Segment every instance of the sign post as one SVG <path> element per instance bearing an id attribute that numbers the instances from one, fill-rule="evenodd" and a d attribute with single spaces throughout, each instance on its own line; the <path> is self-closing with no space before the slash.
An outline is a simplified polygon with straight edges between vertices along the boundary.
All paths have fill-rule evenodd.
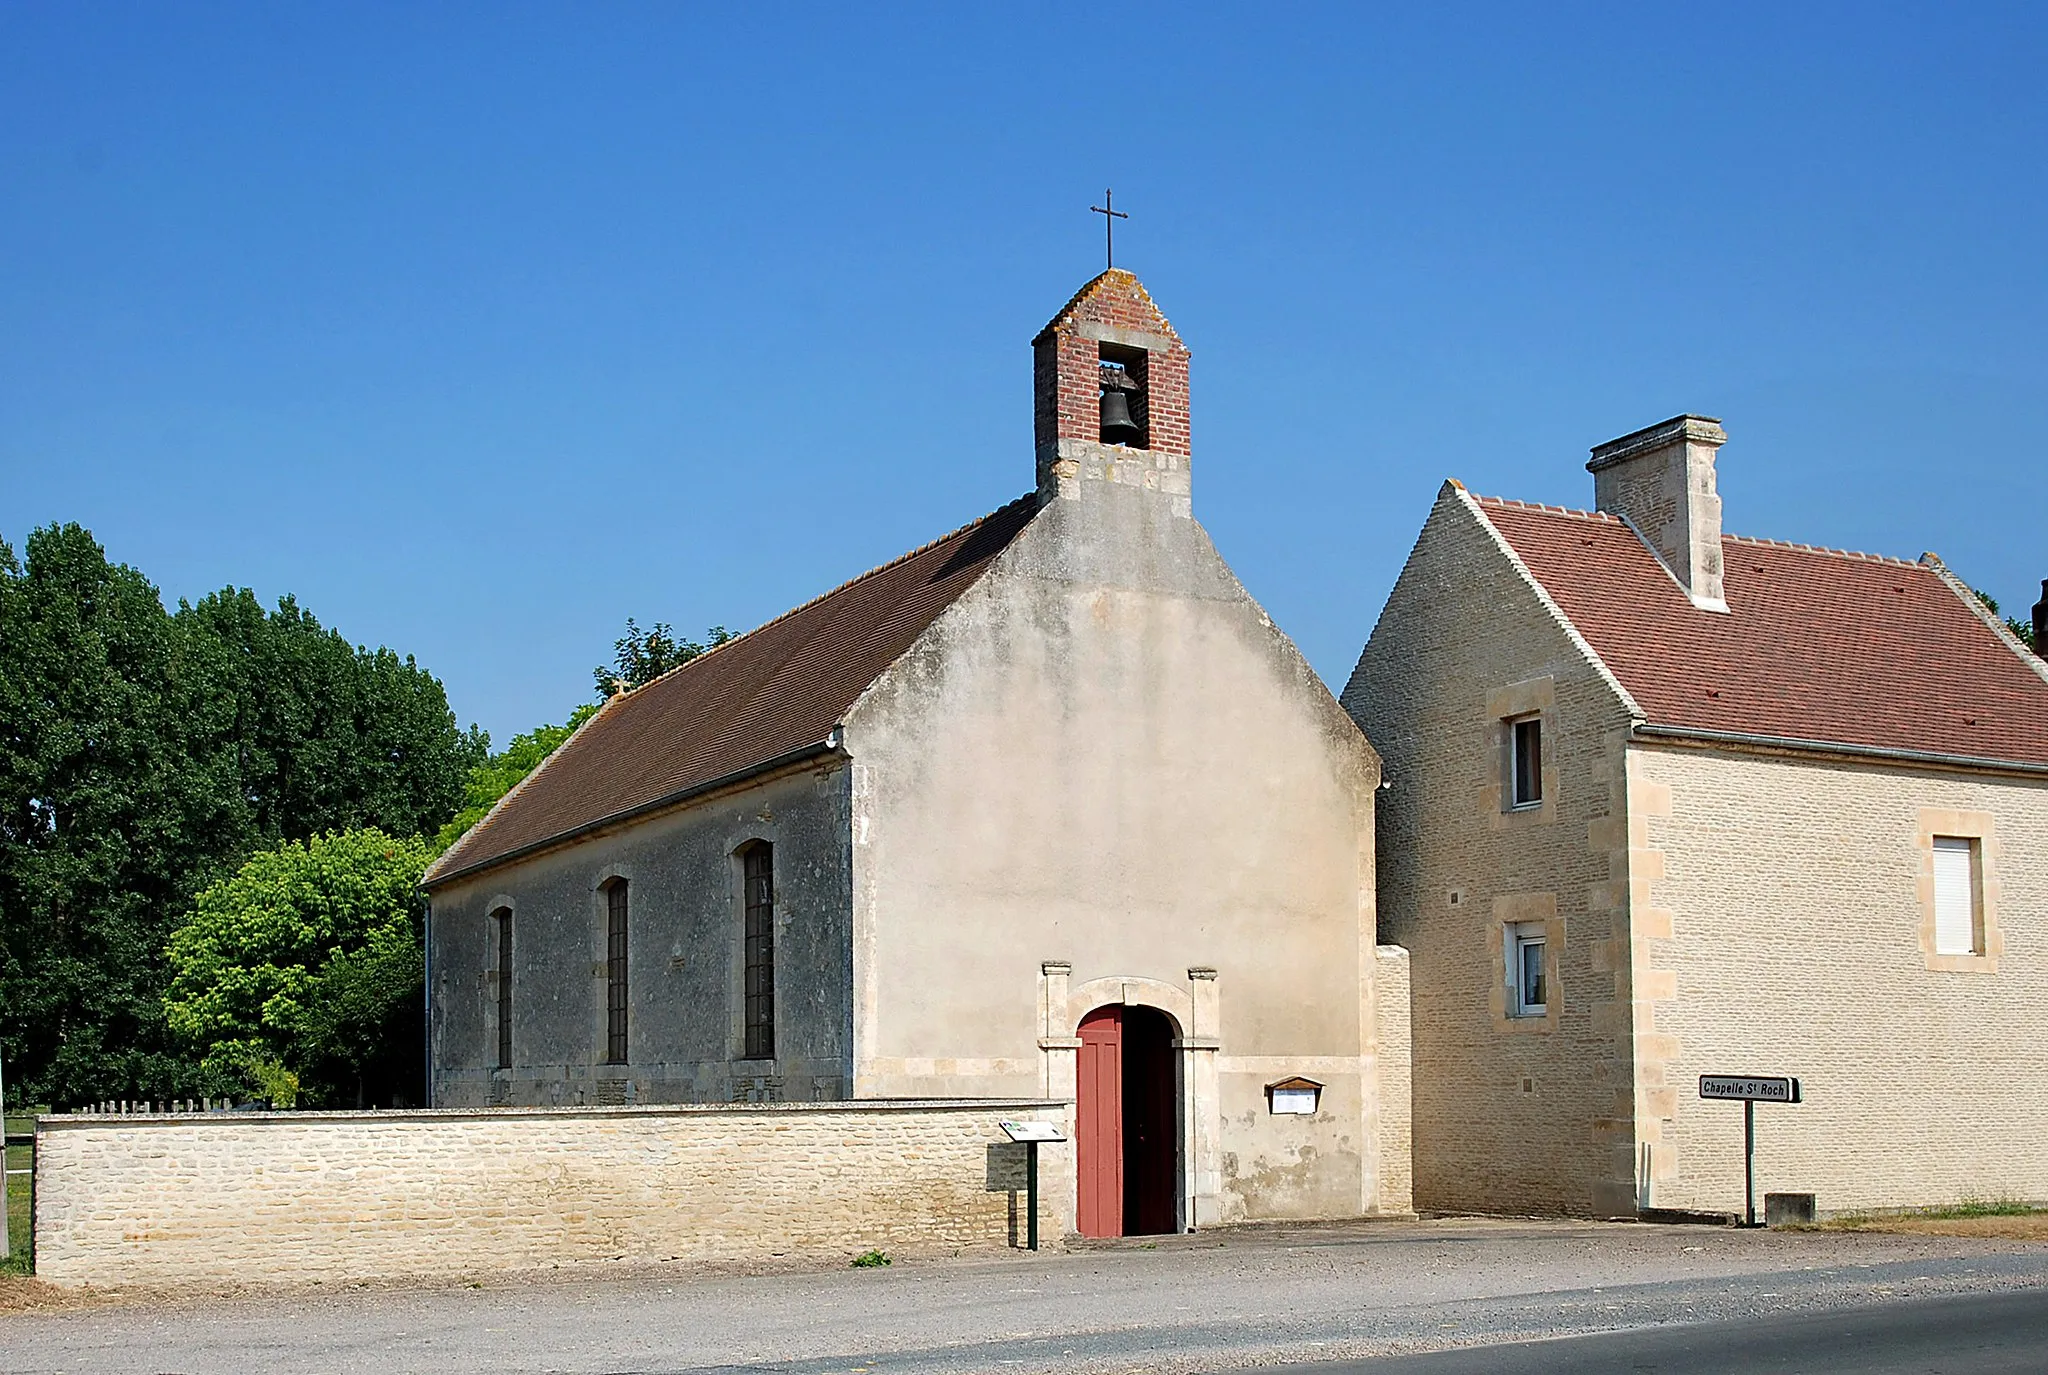
<path id="1" fill-rule="evenodd" d="M 1036 1121 L 1003 1121 L 998 1124 L 1012 1141 L 1025 1144 L 1027 1153 L 1027 1227 L 1028 1249 L 1035 1251 L 1039 1249 L 1038 1148 L 1041 1143 L 1065 1141 L 1064 1137 L 1055 1123 Z"/>
<path id="2" fill-rule="evenodd" d="M 1702 1074 L 1699 1079 L 1698 1094 L 1703 1100 L 1742 1101 L 1744 1108 L 1745 1203 L 1745 1226 L 1756 1227 L 1754 1181 L 1754 1110 L 1757 1102 L 1798 1103 L 1802 1101 L 1800 1084 L 1797 1078 L 1781 1076 L 1721 1075 Z"/>

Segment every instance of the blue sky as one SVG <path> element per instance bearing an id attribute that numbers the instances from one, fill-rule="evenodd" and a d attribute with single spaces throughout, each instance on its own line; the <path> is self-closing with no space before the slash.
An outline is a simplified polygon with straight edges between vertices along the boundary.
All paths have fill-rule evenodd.
<path id="1" fill-rule="evenodd" d="M 445 679 L 458 712 L 502 739 L 579 703 L 626 618 L 745 628 L 997 506 L 1031 483 L 1029 337 L 1100 264 L 1100 190 L 1131 213 L 1118 245 L 1194 350 L 1195 509 L 1245 582 L 1333 685 L 1345 678 L 1438 485 L 1586 506 L 1588 446 L 1686 409 L 1725 419 L 1720 481 L 1731 531 L 1912 556 L 1930 548 L 2023 615 L 2048 573 L 2044 314 L 2048 7 L 1192 7 L 1123 3 L 1076 6 L 0 5 L 0 537 L 76 519 L 177 601 L 229 584 L 292 594 L 353 639 L 410 652 Z"/>

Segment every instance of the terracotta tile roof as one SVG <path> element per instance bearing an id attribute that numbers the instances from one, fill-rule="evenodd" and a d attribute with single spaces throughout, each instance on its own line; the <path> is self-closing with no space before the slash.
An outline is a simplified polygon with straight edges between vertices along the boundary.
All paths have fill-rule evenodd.
<path id="1" fill-rule="evenodd" d="M 854 580 L 611 701 L 441 858 L 426 876 L 430 886 L 824 742 L 862 691 L 974 582 L 1032 519 L 1037 501 L 1029 496 Z"/>
<path id="2" fill-rule="evenodd" d="M 1722 540 L 1728 615 L 1697 609 L 1629 527 L 1612 516 L 1478 497 L 1477 505 L 1655 725 L 2048 765 L 2048 682 L 1983 621 L 1931 564 L 1730 536 Z"/>

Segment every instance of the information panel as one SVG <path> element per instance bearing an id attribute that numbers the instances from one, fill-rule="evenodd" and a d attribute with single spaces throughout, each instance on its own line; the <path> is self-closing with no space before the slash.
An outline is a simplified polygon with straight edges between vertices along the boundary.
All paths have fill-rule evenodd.
<path id="1" fill-rule="evenodd" d="M 1059 1142 L 1065 1139 L 1056 1123 L 1038 1121 L 1002 1121 L 998 1125 L 1014 1142 Z"/>

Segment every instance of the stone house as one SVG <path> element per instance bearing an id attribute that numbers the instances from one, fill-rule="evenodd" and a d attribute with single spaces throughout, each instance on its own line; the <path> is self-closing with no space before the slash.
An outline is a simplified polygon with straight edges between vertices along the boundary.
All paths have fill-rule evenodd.
<path id="1" fill-rule="evenodd" d="M 1087 284 L 1034 340 L 1036 487 L 1018 500 L 609 702 L 428 873 L 431 1090 L 435 1106 L 1034 1097 L 1074 1101 L 1072 1197 L 1052 1201 L 1065 1226 L 1102 1236 L 1255 1218 L 1323 1218 L 1408 1210 L 1406 953 L 1376 945 L 1374 807 L 1381 767 L 1364 735 L 1225 565 L 1191 511 L 1187 349 L 1132 274 L 1112 269 Z"/>
<path id="2" fill-rule="evenodd" d="M 1935 1203 L 1972 1195 L 2048 1199 L 2048 1066 L 2037 1037 L 2048 995 L 2048 670 L 1931 554 L 1915 562 L 1724 535 L 1714 474 L 1719 422 L 1685 415 L 1594 449 L 1595 511 L 1522 504 L 1444 486 L 1342 696 L 1388 771 L 1378 815 L 1381 934 L 1412 952 L 1415 1200 L 1422 1208 L 1633 1216 L 1648 1208 L 1734 1212 L 1744 1205 L 1742 1108 L 1698 1097 L 1700 1074 L 1796 1075 L 1805 1101 L 1757 1109 L 1757 1190 L 1813 1192 L 1824 1211 Z"/>

